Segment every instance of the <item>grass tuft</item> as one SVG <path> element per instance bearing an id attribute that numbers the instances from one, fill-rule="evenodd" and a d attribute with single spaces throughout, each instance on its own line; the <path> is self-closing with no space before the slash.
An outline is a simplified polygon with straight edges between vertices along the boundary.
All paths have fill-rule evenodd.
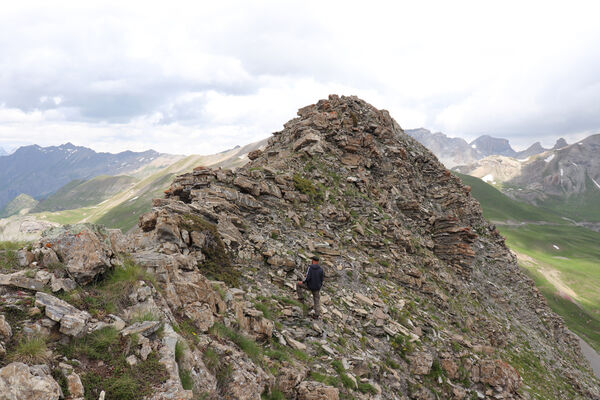
<path id="1" fill-rule="evenodd" d="M 26 337 L 17 344 L 13 353 L 9 356 L 9 360 L 21 362 L 28 364 L 37 364 L 46 362 L 48 357 L 46 339 L 41 336 L 33 336 L 31 337 Z"/>

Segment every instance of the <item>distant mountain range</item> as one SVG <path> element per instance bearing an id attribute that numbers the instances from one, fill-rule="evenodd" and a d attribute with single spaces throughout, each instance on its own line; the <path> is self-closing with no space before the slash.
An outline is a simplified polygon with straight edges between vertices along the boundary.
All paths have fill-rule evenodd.
<path id="1" fill-rule="evenodd" d="M 87 164 L 66 162 L 71 158 L 63 151 L 74 153 L 75 146 L 65 145 L 54 148 L 41 148 L 36 146 L 39 151 L 31 156 L 30 163 L 35 164 L 44 159 L 45 163 L 43 168 L 53 168 L 57 176 L 70 176 L 72 165 L 94 177 L 88 178 L 75 178 L 44 196 L 39 196 L 37 201 L 33 196 L 22 193 L 13 196 L 4 208 L 0 208 L 0 241 L 13 240 L 32 240 L 39 236 L 43 230 L 52 225 L 82 222 L 96 222 L 111 228 L 119 228 L 126 231 L 137 224 L 139 216 L 151 208 L 152 199 L 162 197 L 176 175 L 192 171 L 196 166 L 206 166 L 232 168 L 242 166 L 249 160 L 246 154 L 267 144 L 265 140 L 241 147 L 237 146 L 232 149 L 212 155 L 177 156 L 153 152 L 137 153 L 135 157 L 124 157 L 119 160 L 120 168 L 109 167 L 100 168 L 102 164 Z M 31 170 L 28 174 L 20 174 L 23 188 L 27 188 L 29 182 L 37 182 L 40 177 Z M 99 154 L 85 148 L 79 148 L 78 152 L 86 153 L 95 158 L 92 153 Z M 11 156 L 0 158 L 17 162 L 21 162 L 20 158 Z M 46 154 L 53 154 L 56 160 L 53 164 L 47 160 Z M 95 174 L 97 170 L 117 172 L 113 175 L 109 173 Z M 114 158 L 105 157 L 107 163 L 112 166 Z M 16 167 L 10 166 L 11 170 L 15 171 Z M 113 156 L 121 156 L 126 153 L 121 153 Z"/>
<path id="2" fill-rule="evenodd" d="M 0 147 L 0 156 L 4 156 L 9 154 L 8 151 L 7 152 L 4 148 Z"/>
<path id="3" fill-rule="evenodd" d="M 116 154 L 106 153 L 98 153 L 88 148 L 67 143 L 60 146 L 42 147 L 35 145 L 21 147 L 11 154 L 0 157 L 0 210 L 18 195 L 26 194 L 37 200 L 42 199 L 53 193 L 66 184 L 76 179 L 87 180 L 99 175 L 116 175 L 134 171 L 158 158 L 160 154 L 153 150 L 142 152 L 135 152 L 127 151 Z"/>
<path id="4" fill-rule="evenodd" d="M 519 159 L 542 153 L 551 149 L 544 149 L 538 141 L 525 150 L 518 152 L 513 149 L 507 139 L 497 138 L 487 135 L 481 136 L 469 143 L 465 140 L 461 138 L 452 138 L 440 132 L 435 133 L 423 128 L 417 129 L 408 129 L 404 132 L 417 140 L 435 154 L 438 158 L 448 169 L 460 165 L 469 164 L 489 156 L 496 155 L 511 157 Z M 558 149 L 567 146 L 567 142 L 561 137 L 552 149 Z"/>
<path id="5" fill-rule="evenodd" d="M 523 159 L 494 155 L 453 169 L 459 172 L 480 178 L 489 183 L 496 185 L 506 194 L 513 198 L 554 210 L 558 214 L 580 221 L 600 222 L 600 156 L 600 133 L 565 147 L 563 142 L 558 142 L 554 149 L 547 150 Z"/>

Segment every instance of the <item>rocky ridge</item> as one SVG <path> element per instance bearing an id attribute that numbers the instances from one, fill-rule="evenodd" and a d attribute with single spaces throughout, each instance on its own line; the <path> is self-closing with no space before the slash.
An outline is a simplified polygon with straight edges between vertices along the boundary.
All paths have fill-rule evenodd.
<path id="1" fill-rule="evenodd" d="M 88 225 L 63 227 L 49 231 L 37 244 L 18 252 L 20 268 L 0 276 L 1 309 L 0 336 L 5 354 L 0 371 L 0 387 L 30 373 L 47 382 L 47 398 L 114 398 L 124 383 L 115 374 L 131 377 L 137 390 L 131 399 L 250 399 L 269 398 L 308 399 L 565 398 L 600 398 L 598 383 L 581 355 L 577 340 L 549 308 L 531 280 L 523 275 L 496 229 L 483 219 L 479 205 L 466 188 L 422 146 L 406 135 L 386 111 L 378 110 L 358 98 L 332 96 L 302 109 L 271 138 L 265 150 L 249 153 L 250 163 L 235 171 L 200 167 L 177 178 L 163 199 L 155 199 L 153 210 L 140 218 L 138 230 L 128 235 Z M 322 320 L 311 320 L 309 310 L 295 300 L 294 286 L 313 254 L 320 255 L 326 274 Z M 38 334 L 46 338 L 49 353 L 25 366 L 19 345 Z M 88 349 L 101 338 L 113 338 L 106 351 L 120 350 L 118 360 L 108 359 Z M 12 391 L 24 399 L 34 398 L 24 381 Z M 146 376 L 150 364 L 155 372 Z M 52 383 L 60 383 L 61 394 Z"/>

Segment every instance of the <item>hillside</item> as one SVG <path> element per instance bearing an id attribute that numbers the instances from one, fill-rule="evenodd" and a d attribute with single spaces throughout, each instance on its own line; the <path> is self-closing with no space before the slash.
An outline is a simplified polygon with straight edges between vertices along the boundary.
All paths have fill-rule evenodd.
<path id="1" fill-rule="evenodd" d="M 0 158 L 0 210 L 13 199 L 20 194 L 26 194 L 38 200 L 46 197 L 75 179 L 87 180 L 100 175 L 114 175 L 125 174 L 131 171 L 136 170 L 159 157 L 158 153 L 152 150 L 138 153 L 128 151 L 116 154 L 104 153 L 99 153 L 87 148 L 68 143 L 60 146 L 42 147 L 35 145 L 22 147 L 11 154 Z"/>
<path id="2" fill-rule="evenodd" d="M 471 187 L 473 196 L 480 202 L 485 217 L 495 223 L 510 249 L 516 252 L 520 264 L 534 280 L 554 311 L 564 317 L 568 327 L 583 338 L 598 351 L 600 351 L 600 317 L 597 311 L 600 307 L 600 270 L 597 265 L 600 258 L 600 233 L 575 225 L 561 217 L 551 210 L 538 207 L 511 199 L 492 186 L 475 177 L 455 173 L 463 182 Z"/>
<path id="3" fill-rule="evenodd" d="M 21 213 L 22 212 L 26 213 L 35 208 L 38 202 L 30 196 L 24 194 L 20 194 L 8 203 L 4 208 L 0 210 L 0 218 L 4 218 Z"/>
<path id="4" fill-rule="evenodd" d="M 38 203 L 36 207 L 31 210 L 31 213 L 37 213 L 45 211 L 53 211 L 70 210 L 95 205 L 132 186 L 136 181 L 136 179 L 128 176 L 98 176 L 87 181 L 83 180 L 75 180 L 62 187 L 56 192 Z"/>
<path id="5" fill-rule="evenodd" d="M 454 172 L 465 184 L 470 186 L 472 191 L 472 195 L 480 202 L 483 212 L 484 217 L 492 222 L 496 221 L 501 222 L 507 221 L 520 222 L 548 222 L 556 224 L 568 224 L 565 220 L 551 211 L 522 202 L 513 199 L 505 195 L 493 186 L 488 184 L 479 178 Z"/>
<path id="6" fill-rule="evenodd" d="M 304 108 L 268 141 L 266 148 L 249 154 L 250 162 L 234 171 L 199 166 L 175 179 L 164 198 L 154 200 L 152 210 L 140 217 L 138 229 L 127 235 L 93 226 L 68 226 L 48 232 L 39 242 L 17 254 L 26 270 L 2 277 L 12 311 L 9 323 L 14 333 L 6 343 L 7 360 L 0 376 L 31 375 L 36 371 L 16 361 L 31 360 L 24 350 L 26 326 L 48 333 L 42 343 L 48 372 L 38 372 L 32 380 L 45 380 L 47 399 L 56 400 L 60 384 L 81 396 L 115 398 L 126 390 L 132 399 L 282 399 L 312 400 L 413 398 L 592 399 L 600 397 L 598 385 L 582 355 L 577 340 L 566 328 L 561 318 L 551 311 L 531 280 L 523 274 L 498 232 L 484 218 L 469 189 L 441 165 L 431 153 L 407 135 L 386 111 L 378 110 L 358 98 L 333 96 Z M 294 286 L 314 254 L 319 256 L 327 277 L 321 293 L 323 318 L 310 320 L 311 310 L 295 299 Z M 27 320 L 33 303 L 41 314 L 39 322 Z M 14 391 L 26 391 L 30 382 L 23 379 Z M 65 356 L 73 364 L 59 363 Z"/>

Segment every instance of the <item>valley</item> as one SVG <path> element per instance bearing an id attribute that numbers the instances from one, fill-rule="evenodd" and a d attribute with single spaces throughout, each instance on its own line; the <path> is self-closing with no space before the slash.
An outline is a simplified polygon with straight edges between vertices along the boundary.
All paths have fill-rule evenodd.
<path id="1" fill-rule="evenodd" d="M 509 248 L 516 253 L 520 265 L 531 277 L 554 311 L 561 315 L 569 327 L 595 349 L 600 352 L 600 233 L 575 224 L 554 211 L 511 199 L 492 186 L 477 178 L 456 173 L 462 180 L 471 187 L 473 196 L 480 202 L 485 217 L 493 223 L 504 237 Z"/>

